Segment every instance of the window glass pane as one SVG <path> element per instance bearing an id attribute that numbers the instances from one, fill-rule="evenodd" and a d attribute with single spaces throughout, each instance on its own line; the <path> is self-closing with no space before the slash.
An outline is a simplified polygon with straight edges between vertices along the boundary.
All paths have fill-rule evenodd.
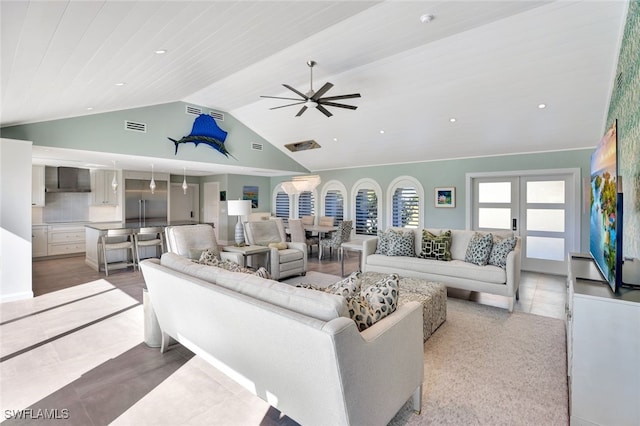
<path id="1" fill-rule="evenodd" d="M 527 203 L 556 203 L 561 204 L 565 203 L 565 181 L 532 181 L 527 183 Z"/>
<path id="2" fill-rule="evenodd" d="M 527 209 L 527 230 L 533 231 L 565 232 L 565 223 L 564 219 L 565 209 Z"/>
<path id="3" fill-rule="evenodd" d="M 315 203 L 314 196 L 313 192 L 309 191 L 305 191 L 298 195 L 298 218 L 301 218 L 303 216 L 310 216 L 315 215 Z"/>
<path id="4" fill-rule="evenodd" d="M 501 229 L 511 229 L 511 208 L 478 208 L 478 225 L 480 228 Z"/>
<path id="5" fill-rule="evenodd" d="M 479 183 L 478 192 L 478 201 L 481 203 L 511 203 L 511 182 L 485 182 L 483 183 Z"/>
<path id="6" fill-rule="evenodd" d="M 324 203 L 325 207 L 325 211 L 324 215 L 327 216 L 334 217 L 337 224 L 343 221 L 344 215 L 343 213 L 344 209 L 344 204 L 343 195 L 341 191 L 335 190 L 330 190 L 326 192 Z"/>
<path id="7" fill-rule="evenodd" d="M 526 236 L 526 257 L 546 260 L 565 261 L 564 242 L 564 238 L 536 237 Z"/>
<path id="8" fill-rule="evenodd" d="M 357 192 L 355 203 L 356 213 L 355 224 L 356 234 L 373 235 L 377 235 L 377 218 L 378 201 L 374 190 L 370 189 L 362 189 Z"/>
<path id="9" fill-rule="evenodd" d="M 285 192 L 281 191 L 277 193 L 275 205 L 276 205 L 276 217 L 288 219 L 289 217 L 289 196 Z"/>
<path id="10" fill-rule="evenodd" d="M 393 194 L 392 203 L 392 226 L 397 227 L 417 228 L 419 224 L 419 198 L 415 189 L 416 188 L 397 188 Z"/>

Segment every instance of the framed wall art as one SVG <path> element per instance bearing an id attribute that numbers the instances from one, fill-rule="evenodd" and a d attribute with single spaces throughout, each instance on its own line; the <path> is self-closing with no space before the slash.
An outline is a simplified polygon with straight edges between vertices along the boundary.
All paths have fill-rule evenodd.
<path id="1" fill-rule="evenodd" d="M 254 208 L 258 208 L 259 193 L 259 189 L 258 186 L 244 186 L 243 189 L 243 200 L 251 200 L 251 207 Z"/>
<path id="2" fill-rule="evenodd" d="M 455 208 L 455 187 L 435 187 L 435 195 L 434 202 L 436 207 Z"/>

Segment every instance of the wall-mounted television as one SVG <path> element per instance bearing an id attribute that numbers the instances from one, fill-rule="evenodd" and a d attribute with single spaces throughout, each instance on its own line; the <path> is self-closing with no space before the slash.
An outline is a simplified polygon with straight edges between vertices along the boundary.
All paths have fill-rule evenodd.
<path id="1" fill-rule="evenodd" d="M 618 192 L 617 130 L 617 120 L 608 129 L 591 156 L 590 185 L 591 198 L 590 203 L 590 253 L 594 260 L 597 267 L 614 292 L 620 287 L 622 280 L 622 194 Z"/>

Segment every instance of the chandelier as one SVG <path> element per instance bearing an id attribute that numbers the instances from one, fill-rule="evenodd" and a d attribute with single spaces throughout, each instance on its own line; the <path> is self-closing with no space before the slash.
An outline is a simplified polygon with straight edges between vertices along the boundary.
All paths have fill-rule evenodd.
<path id="1" fill-rule="evenodd" d="M 293 177 L 291 181 L 286 181 L 281 183 L 281 186 L 284 192 L 288 194 L 288 195 L 299 194 L 303 192 L 312 191 L 320 184 L 321 178 L 317 175 L 310 175 L 306 176 L 297 176 Z"/>

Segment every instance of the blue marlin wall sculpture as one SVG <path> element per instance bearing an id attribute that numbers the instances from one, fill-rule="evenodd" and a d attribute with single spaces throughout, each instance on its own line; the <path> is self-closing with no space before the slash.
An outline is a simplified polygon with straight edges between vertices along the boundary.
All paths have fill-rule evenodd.
<path id="1" fill-rule="evenodd" d="M 224 144 L 227 136 L 227 132 L 221 129 L 217 124 L 212 116 L 205 114 L 200 114 L 194 121 L 191 133 L 177 141 L 175 139 L 167 138 L 175 144 L 175 154 L 177 155 L 179 145 L 185 143 L 193 143 L 197 146 L 201 143 L 207 145 L 223 154 L 227 157 L 231 157 L 237 160 L 233 155 L 229 153 Z"/>

